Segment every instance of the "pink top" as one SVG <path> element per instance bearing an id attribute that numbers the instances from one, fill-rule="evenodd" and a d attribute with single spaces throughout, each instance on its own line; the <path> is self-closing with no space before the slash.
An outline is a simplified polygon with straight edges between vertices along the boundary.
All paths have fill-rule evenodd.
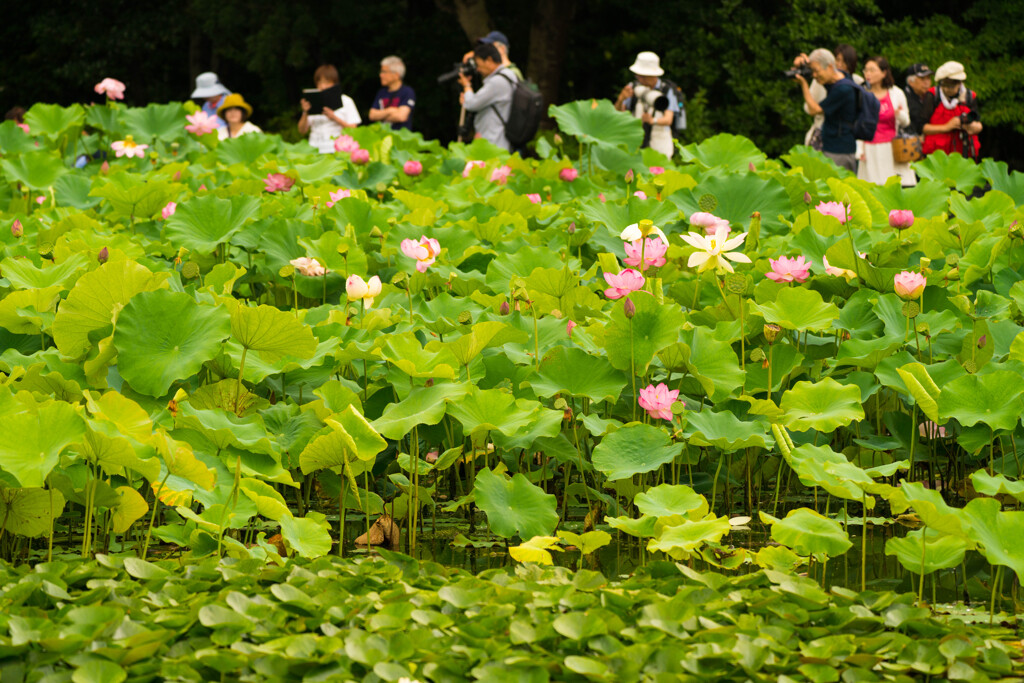
<path id="1" fill-rule="evenodd" d="M 894 139 L 896 132 L 895 112 L 889 95 L 887 92 L 880 100 L 880 107 L 879 118 L 875 136 L 871 141 L 872 144 L 888 143 Z"/>

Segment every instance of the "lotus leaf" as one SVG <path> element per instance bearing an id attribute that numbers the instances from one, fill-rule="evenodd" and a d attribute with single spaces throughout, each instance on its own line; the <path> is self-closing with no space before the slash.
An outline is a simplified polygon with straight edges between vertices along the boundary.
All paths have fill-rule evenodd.
<path id="1" fill-rule="evenodd" d="M 696 521 L 685 520 L 679 525 L 663 527 L 657 536 L 649 541 L 647 547 L 648 551 L 659 551 L 664 552 L 674 559 L 683 560 L 690 558 L 706 543 L 718 543 L 731 529 L 728 518 L 711 516 L 709 518 Z"/>
<path id="2" fill-rule="evenodd" d="M 244 349 L 256 351 L 263 360 L 271 363 L 289 356 L 300 358 L 308 358 L 316 352 L 317 344 L 310 328 L 299 321 L 290 313 L 265 305 L 250 307 L 236 301 L 231 306 L 231 335 L 241 344 Z"/>
<path id="3" fill-rule="evenodd" d="M 685 431 L 690 444 L 697 446 L 711 446 L 727 452 L 753 447 L 762 448 L 770 448 L 775 441 L 766 434 L 767 428 L 764 424 L 756 421 L 741 421 L 728 411 L 716 412 L 708 410 L 687 413 L 688 424 Z"/>
<path id="4" fill-rule="evenodd" d="M 887 540 L 885 546 L 885 553 L 896 557 L 906 570 L 919 574 L 929 574 L 941 569 L 947 569 L 956 566 L 962 562 L 966 551 L 970 545 L 965 539 L 943 534 L 931 528 L 912 530 L 903 538 L 894 537 Z"/>
<path id="5" fill-rule="evenodd" d="M 517 534 L 522 538 L 532 538 L 536 536 L 549 536 L 559 522 L 555 496 L 545 493 L 521 474 L 515 474 L 512 478 L 485 468 L 477 474 L 474 484 L 474 490 L 477 506 L 487 514 L 489 526 L 494 533 L 504 538 L 510 538 Z"/>
<path id="6" fill-rule="evenodd" d="M 626 318 L 623 306 L 616 304 L 610 317 L 611 321 L 605 329 L 604 347 L 611 365 L 617 369 L 627 372 L 633 370 L 639 375 L 645 373 L 658 351 L 677 341 L 682 315 L 678 305 L 669 303 L 659 304 L 655 297 L 645 292 L 635 292 L 629 296 L 636 309 L 632 319 Z"/>
<path id="7" fill-rule="evenodd" d="M 692 521 L 703 519 L 709 511 L 707 500 L 688 486 L 678 485 L 662 484 L 637 494 L 634 498 L 634 503 L 641 514 L 661 518 L 680 518 L 684 517 Z M 668 524 L 674 523 L 669 520 Z"/>
<path id="8" fill-rule="evenodd" d="M 45 151 L 34 151 L 10 158 L 0 159 L 0 168 L 10 183 L 20 183 L 35 191 L 44 191 L 55 184 L 60 177 L 69 171 L 59 158 Z"/>
<path id="9" fill-rule="evenodd" d="M 991 498 L 977 498 L 968 502 L 962 512 L 963 518 L 969 530 L 969 539 L 980 546 L 979 550 L 990 563 L 1011 568 L 1017 575 L 1018 580 L 1024 580 L 1024 547 L 1019 540 L 1024 537 L 1024 511 L 1002 511 L 1000 502 Z"/>
<path id="10" fill-rule="evenodd" d="M 142 517 L 149 510 L 149 506 L 140 494 L 133 488 L 126 486 L 116 488 L 120 501 L 117 506 L 111 510 L 112 520 L 112 527 L 115 533 L 125 533 L 133 523 Z"/>
<path id="11" fill-rule="evenodd" d="M 0 518 L 2 522 L 0 529 L 6 532 L 29 537 L 38 537 L 47 535 L 50 531 L 54 521 L 64 511 L 65 499 L 61 492 L 55 490 L 31 487 L 21 488 L 9 488 L 0 486 Z"/>
<path id="12" fill-rule="evenodd" d="M 779 292 L 775 301 L 757 305 L 752 299 L 748 305 L 751 313 L 762 316 L 766 322 L 775 323 L 786 329 L 797 330 L 822 331 L 830 329 L 839 315 L 839 308 L 831 303 L 825 303 L 820 294 L 814 290 L 799 288 L 784 288 Z"/>
<path id="13" fill-rule="evenodd" d="M 594 467 L 605 474 L 610 481 L 630 478 L 636 474 L 650 472 L 671 461 L 681 452 L 681 445 L 673 442 L 666 432 L 650 425 L 631 423 L 604 437 L 594 450 L 592 459 Z"/>
<path id="14" fill-rule="evenodd" d="M 615 110 L 609 101 L 603 99 L 598 101 L 596 108 L 591 102 L 583 101 L 572 102 L 559 106 L 550 105 L 548 114 L 553 117 L 562 131 L 567 134 L 577 137 L 581 144 L 589 144 L 606 145 L 614 147 L 621 145 L 634 150 L 641 144 L 643 136 L 642 127 L 636 119 Z"/>
<path id="15" fill-rule="evenodd" d="M 521 544 L 510 547 L 509 552 L 512 558 L 519 562 L 531 562 L 544 565 L 553 565 L 553 559 L 550 551 L 556 551 L 561 552 L 562 549 L 558 546 L 559 538 L 550 536 L 536 536 Z"/>
<path id="16" fill-rule="evenodd" d="M 1010 430 L 1014 429 L 1024 408 L 1021 401 L 1021 395 L 1024 391 L 1019 373 L 1007 370 L 999 370 L 982 375 L 965 375 L 945 384 L 938 398 L 938 415 L 942 422 L 951 417 L 957 419 L 964 427 L 981 423 L 993 430 Z"/>
<path id="17" fill-rule="evenodd" d="M 214 195 L 203 195 L 181 203 L 174 214 L 168 219 L 165 229 L 166 235 L 173 245 L 182 246 L 200 253 L 210 253 L 219 245 L 226 242 L 243 228 L 245 224 L 259 213 L 260 203 L 258 198 L 243 195 L 230 198 L 221 198 Z"/>
<path id="18" fill-rule="evenodd" d="M 864 418 L 860 389 L 855 385 L 844 386 L 829 377 L 817 382 L 799 382 L 784 393 L 779 407 L 784 411 L 783 423 L 786 427 L 798 431 L 813 429 L 827 433 L 832 432 L 839 427 Z"/>
<path id="19" fill-rule="evenodd" d="M 852 544 L 847 534 L 839 523 L 807 508 L 799 508 L 789 512 L 784 519 L 779 519 L 763 512 L 759 512 L 762 522 L 772 525 L 771 534 L 772 539 L 804 556 L 813 556 L 820 559 L 842 555 L 851 548 Z"/>
<path id="20" fill-rule="evenodd" d="M 287 545 L 301 557 L 314 558 L 326 555 L 331 549 L 332 541 L 328 531 L 323 523 L 310 517 L 298 518 L 289 514 L 280 519 L 282 537 Z"/>
<path id="21" fill-rule="evenodd" d="M 538 395 L 545 397 L 561 393 L 565 393 L 573 396 L 585 396 L 596 402 L 607 400 L 616 401 L 627 382 L 626 377 L 605 360 L 587 353 L 581 349 L 558 346 L 544 357 L 538 374 L 530 380 L 531 386 Z"/>

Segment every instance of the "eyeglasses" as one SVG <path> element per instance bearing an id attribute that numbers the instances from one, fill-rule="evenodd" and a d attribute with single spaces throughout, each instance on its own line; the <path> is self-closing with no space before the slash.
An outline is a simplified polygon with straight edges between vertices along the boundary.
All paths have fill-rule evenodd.
<path id="1" fill-rule="evenodd" d="M 961 85 L 961 81 L 954 79 L 945 79 L 939 82 L 941 87 L 951 88 L 954 87 L 958 87 Z"/>

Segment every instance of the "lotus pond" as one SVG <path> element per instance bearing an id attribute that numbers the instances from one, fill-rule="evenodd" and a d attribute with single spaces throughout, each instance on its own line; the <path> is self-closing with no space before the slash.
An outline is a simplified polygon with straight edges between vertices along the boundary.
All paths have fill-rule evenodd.
<path id="1" fill-rule="evenodd" d="M 1016 435 L 1024 433 L 1024 175 L 990 159 L 978 164 L 940 153 L 916 164 L 917 187 L 866 185 L 805 146 L 770 160 L 747 139 L 724 134 L 683 148 L 674 162 L 640 147 L 641 125 L 602 101 L 552 107 L 560 133 L 537 141 L 538 160 L 510 157 L 482 141 L 445 147 L 413 133 L 359 127 L 329 156 L 269 134 L 226 140 L 185 130 L 191 105 L 32 107 L 22 128 L 0 124 L 0 426 L 0 678 L 5 681 L 409 680 L 1022 680 L 1024 668 L 1018 611 L 1024 564 L 1024 482 Z"/>

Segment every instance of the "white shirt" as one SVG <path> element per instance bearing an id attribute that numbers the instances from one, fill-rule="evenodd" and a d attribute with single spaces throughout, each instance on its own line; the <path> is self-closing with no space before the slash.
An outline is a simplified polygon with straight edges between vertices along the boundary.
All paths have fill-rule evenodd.
<path id="1" fill-rule="evenodd" d="M 262 133 L 261 129 L 250 121 L 245 121 L 238 133 L 233 137 L 237 137 L 249 133 Z M 218 136 L 220 140 L 228 139 L 229 135 L 229 129 L 227 125 L 218 128 Z"/>
<path id="2" fill-rule="evenodd" d="M 341 135 L 344 130 L 342 126 L 336 123 L 323 114 L 308 114 L 307 119 L 310 125 L 309 142 L 312 146 L 317 148 L 321 153 L 334 153 L 334 139 Z M 358 124 L 362 122 L 360 115 L 353 100 L 348 95 L 342 95 L 342 107 L 335 110 L 335 114 L 348 124 Z"/>

